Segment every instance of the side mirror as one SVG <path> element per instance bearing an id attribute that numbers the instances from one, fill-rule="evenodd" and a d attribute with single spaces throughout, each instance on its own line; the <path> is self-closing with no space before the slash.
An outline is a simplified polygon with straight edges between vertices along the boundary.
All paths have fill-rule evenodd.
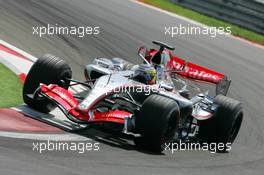
<path id="1" fill-rule="evenodd" d="M 148 49 L 144 46 L 141 46 L 138 51 L 138 55 L 141 57 L 145 57 L 147 50 Z"/>
<path id="2" fill-rule="evenodd" d="M 147 48 L 145 46 L 141 46 L 138 51 L 138 54 L 141 59 L 147 64 L 151 64 L 145 59 L 146 51 L 147 53 Z"/>

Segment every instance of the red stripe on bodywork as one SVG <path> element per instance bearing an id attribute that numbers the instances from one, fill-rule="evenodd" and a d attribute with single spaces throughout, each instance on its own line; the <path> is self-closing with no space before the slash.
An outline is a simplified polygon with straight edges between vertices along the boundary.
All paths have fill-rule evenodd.
<path id="1" fill-rule="evenodd" d="M 186 78 L 190 78 L 203 81 L 209 82 L 217 84 L 218 83 L 224 78 L 224 74 L 222 74 L 204 67 L 198 65 L 190 62 L 186 62 L 186 61 L 175 56 L 172 56 L 170 62 L 168 63 L 170 68 L 177 70 L 181 70 L 181 69 L 185 64 L 185 68 L 186 67 L 184 71 L 177 73 L 179 74 L 186 77 Z"/>
<path id="2" fill-rule="evenodd" d="M 214 84 L 218 84 L 225 76 L 225 75 L 215 71 L 201 66 L 190 62 L 185 61 L 185 60 L 174 55 L 169 51 L 168 50 L 164 50 L 169 53 L 171 58 L 169 62 L 168 61 L 167 69 L 177 70 L 181 70 L 183 66 L 185 66 L 185 70 L 181 72 L 176 73 L 180 75 L 181 75 L 185 78 L 189 78 L 197 80 L 200 80 L 205 82 L 209 82 Z M 153 56 L 158 52 L 158 50 L 152 49 L 146 53 L 146 58 L 149 62 Z"/>
<path id="3" fill-rule="evenodd" d="M 90 121 L 97 122 L 105 122 L 110 121 L 108 122 L 124 123 L 124 118 L 127 117 L 131 116 L 131 113 L 125 111 L 117 110 L 112 110 L 114 111 L 101 112 L 95 111 L 93 115 L 94 115 L 93 119 Z"/>
<path id="4" fill-rule="evenodd" d="M 88 111 L 84 112 L 77 109 L 79 103 L 69 91 L 56 85 L 47 85 L 49 86 L 42 84 L 40 90 L 50 98 L 52 99 L 58 103 L 74 117 L 79 120 L 82 120 L 88 122 L 107 122 L 124 123 L 124 118 L 126 117 L 130 117 L 132 114 L 125 111 L 117 110 L 110 111 L 104 112 L 99 112 L 97 111 L 93 112 L 92 116 L 89 116 Z"/>

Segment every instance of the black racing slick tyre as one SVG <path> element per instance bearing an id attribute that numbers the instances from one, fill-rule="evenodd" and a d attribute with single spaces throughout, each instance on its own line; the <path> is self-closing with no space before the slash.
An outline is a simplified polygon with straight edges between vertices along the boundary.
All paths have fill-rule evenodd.
<path id="1" fill-rule="evenodd" d="M 201 142 L 206 143 L 211 143 L 222 144 L 221 149 L 220 148 L 216 151 L 221 152 L 226 152 L 230 150 L 231 146 L 237 136 L 241 126 L 243 118 L 243 114 L 242 107 L 241 103 L 238 101 L 222 95 L 217 95 L 214 100 L 214 103 L 218 105 L 218 107 L 213 117 L 201 123 L 199 129 L 198 136 Z"/>
<path id="2" fill-rule="evenodd" d="M 56 84 L 63 88 L 68 89 L 70 81 L 67 79 L 71 79 L 72 75 L 72 72 L 70 66 L 63 60 L 59 58 L 52 55 L 46 54 L 35 62 L 29 71 L 23 87 L 23 99 L 26 104 L 30 107 L 36 110 L 44 113 L 48 113 L 54 109 L 55 105 L 53 104 L 48 100 L 44 98 L 40 99 L 34 98 L 32 98 L 32 96 L 38 88 L 41 82 L 42 83 L 47 85 L 52 84 Z"/>
<path id="3" fill-rule="evenodd" d="M 137 147 L 148 151 L 160 153 L 165 149 L 166 144 L 170 143 L 173 139 L 178 128 L 179 122 L 179 108 L 177 103 L 173 100 L 169 98 L 159 95 L 153 94 L 146 99 L 143 103 L 142 108 L 136 116 L 135 123 L 135 128 L 137 133 L 141 134 L 142 137 L 135 137 L 134 141 Z"/>

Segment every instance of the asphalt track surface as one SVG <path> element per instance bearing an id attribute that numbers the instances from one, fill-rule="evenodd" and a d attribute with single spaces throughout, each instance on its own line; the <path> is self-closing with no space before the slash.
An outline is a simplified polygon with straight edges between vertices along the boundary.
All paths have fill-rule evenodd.
<path id="1" fill-rule="evenodd" d="M 205 36 L 180 36 L 173 38 L 164 35 L 164 26 L 180 24 L 187 26 L 187 22 L 125 0 L 100 0 L 96 1 L 90 0 L 22 0 L 0 0 L 0 38 L 36 56 L 40 56 L 46 53 L 51 53 L 67 60 L 71 64 L 76 78 L 82 79 L 82 73 L 83 65 L 87 64 L 95 57 L 111 57 L 115 56 L 124 58 L 133 62 L 137 62 L 136 52 L 138 47 L 143 44 L 150 46 L 151 41 L 155 39 L 164 41 L 176 47 L 175 54 L 194 62 L 225 73 L 234 81 L 228 95 L 243 102 L 245 114 L 243 125 L 236 141 L 232 147 L 232 152 L 225 154 L 212 154 L 206 151 L 180 151 L 173 154 L 167 152 L 163 155 L 155 155 L 136 150 L 133 145 L 113 139 L 99 139 L 100 145 L 100 151 L 87 152 L 83 154 L 72 152 L 48 152 L 41 154 L 32 150 L 32 140 L 1 138 L 0 145 L 0 174 L 26 175 L 35 174 L 106 174 L 110 175 L 125 174 L 198 174 L 208 175 L 215 174 L 263 174 L 264 154 L 264 117 L 263 113 L 264 105 L 263 101 L 264 93 L 264 50 L 225 36 L 219 36 L 212 38 Z M 59 36 L 47 36 L 41 38 L 33 34 L 32 26 L 41 26 L 47 23 L 74 26 L 99 26 L 101 31 L 98 36 L 88 36 L 84 38 Z M 93 137 L 93 133 L 89 133 L 90 137 Z"/>

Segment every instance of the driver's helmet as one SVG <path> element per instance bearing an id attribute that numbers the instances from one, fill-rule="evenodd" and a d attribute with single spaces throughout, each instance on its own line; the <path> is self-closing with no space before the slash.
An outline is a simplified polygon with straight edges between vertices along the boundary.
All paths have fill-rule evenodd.
<path id="1" fill-rule="evenodd" d="M 156 70 L 152 65 L 144 64 L 140 64 L 142 65 L 137 65 L 139 66 L 135 68 L 134 79 L 145 84 L 150 85 L 155 84 L 156 82 Z"/>

